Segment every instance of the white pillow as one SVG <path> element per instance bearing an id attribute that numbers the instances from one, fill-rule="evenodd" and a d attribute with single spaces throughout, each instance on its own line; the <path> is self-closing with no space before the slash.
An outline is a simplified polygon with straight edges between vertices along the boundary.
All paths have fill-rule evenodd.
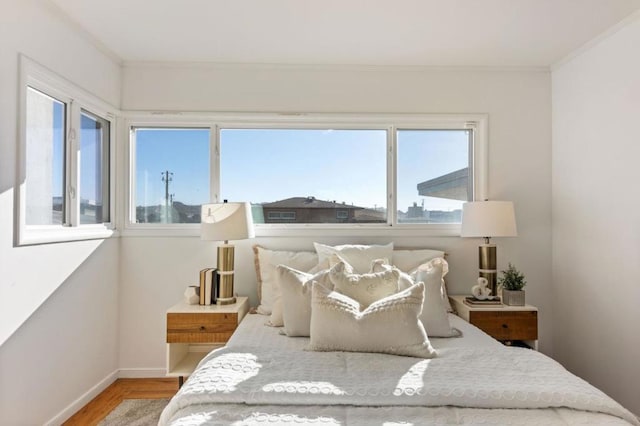
<path id="1" fill-rule="evenodd" d="M 420 266 L 416 272 L 416 279 L 405 273 L 400 273 L 399 287 L 401 290 L 409 287 L 416 282 L 423 282 L 425 285 L 425 294 L 423 308 L 420 318 L 429 337 L 456 337 L 460 336 L 460 332 L 456 329 L 451 327 L 447 311 L 447 308 L 442 295 L 442 283 L 443 269 L 446 263 L 444 259 L 440 258 L 436 258 Z M 379 260 L 372 263 L 372 271 L 376 272 L 393 269 L 393 267 Z"/>
<path id="2" fill-rule="evenodd" d="M 441 287 L 438 279 L 428 279 L 424 281 L 425 287 L 425 300 L 422 313 L 420 317 L 427 333 L 431 337 L 460 337 L 462 332 L 451 326 L 446 305 L 441 296 Z"/>
<path id="3" fill-rule="evenodd" d="M 390 259 L 390 263 L 402 271 L 409 272 L 414 270 L 420 265 L 425 263 L 434 258 L 444 258 L 445 252 L 440 250 L 426 249 L 416 249 L 414 250 L 393 250 L 392 258 Z"/>
<path id="4" fill-rule="evenodd" d="M 393 243 L 382 245 L 350 245 L 330 246 L 318 243 L 314 243 L 315 248 L 318 255 L 318 263 L 322 264 L 326 263 L 328 268 L 328 261 L 332 254 L 338 255 L 354 268 L 355 273 L 363 274 L 369 272 L 370 266 L 373 260 L 385 258 L 391 260 L 393 253 Z"/>
<path id="5" fill-rule="evenodd" d="M 429 261 L 419 266 L 410 272 L 411 277 L 413 278 L 415 282 L 421 281 L 425 281 L 425 278 L 422 277 L 422 274 L 428 274 L 431 270 L 434 264 L 437 263 L 441 265 L 442 271 L 441 270 L 440 288 L 441 296 L 448 312 L 454 312 L 449 299 L 446 288 L 446 284 L 444 278 L 447 274 L 449 270 L 448 266 L 448 262 L 443 258 L 437 258 Z"/>
<path id="6" fill-rule="evenodd" d="M 414 250 L 393 250 L 393 257 L 390 263 L 402 271 L 410 274 L 414 274 L 419 266 L 435 258 L 445 258 L 445 252 L 441 250 L 427 249 L 416 249 Z M 448 312 L 454 312 L 449 300 L 446 289 L 446 283 L 443 281 L 442 287 L 444 300 Z M 448 265 L 446 265 L 443 276 L 447 274 L 448 270 Z"/>
<path id="7" fill-rule="evenodd" d="M 369 307 L 362 311 L 359 303 L 345 295 L 328 289 L 318 283 L 312 286 L 312 306 L 310 336 L 310 349 L 318 351 L 335 351 L 376 352 L 425 358 L 432 358 L 437 355 L 429 341 L 419 317 L 424 296 L 424 284 L 417 284 L 408 289 L 372 303 Z"/>
<path id="8" fill-rule="evenodd" d="M 398 283 L 400 271 L 396 268 L 390 267 L 381 271 L 362 274 L 356 274 L 350 273 L 349 268 L 342 260 L 330 269 L 329 277 L 333 285 L 335 290 L 357 301 L 364 309 L 374 302 L 398 292 Z"/>
<path id="9" fill-rule="evenodd" d="M 276 283 L 276 266 L 281 264 L 286 265 L 301 271 L 308 271 L 313 268 L 318 264 L 318 258 L 317 253 L 301 251 L 279 251 L 266 249 L 259 246 L 255 246 L 256 256 L 258 262 L 260 291 L 259 294 L 261 297 L 260 304 L 257 309 L 257 313 L 268 315 L 272 313 L 274 305 L 281 295 Z"/>
<path id="10" fill-rule="evenodd" d="M 324 270 L 315 274 L 307 273 L 293 269 L 284 265 L 280 265 L 276 268 L 277 278 L 281 292 L 282 316 L 285 334 L 290 337 L 303 336 L 308 337 L 310 333 L 311 309 L 311 288 L 314 282 L 318 282 L 328 288 L 333 288 L 329 278 L 329 270 Z"/>

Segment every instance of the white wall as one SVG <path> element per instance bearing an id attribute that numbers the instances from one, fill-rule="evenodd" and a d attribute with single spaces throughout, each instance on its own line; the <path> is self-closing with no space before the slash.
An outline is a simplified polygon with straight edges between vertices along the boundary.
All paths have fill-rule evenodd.
<path id="1" fill-rule="evenodd" d="M 555 70 L 552 75 L 553 129 L 552 170 L 553 266 L 554 352 L 556 358 L 571 370 L 596 385 L 636 413 L 640 413 L 640 335 L 637 328 L 640 323 L 640 283 L 640 223 L 637 212 L 640 208 L 637 185 L 640 181 L 638 123 L 640 116 L 640 13 L 629 24 Z"/>
<path id="2" fill-rule="evenodd" d="M 499 268 L 504 268 L 509 260 L 513 262 L 528 276 L 527 300 L 540 307 L 540 348 L 547 353 L 552 352 L 550 181 L 551 124 L 550 74 L 540 70 L 502 71 L 498 70 L 412 69 L 352 67 L 268 66 L 226 66 L 149 64 L 124 66 L 123 72 L 122 109 L 133 110 L 237 111 L 427 113 L 489 113 L 489 198 L 515 201 L 519 238 L 495 240 L 499 245 Z M 165 310 L 181 299 L 185 287 L 196 283 L 198 270 L 215 262 L 215 245 L 195 238 L 157 238 L 123 237 L 121 256 L 122 281 L 120 299 L 120 365 L 124 368 L 163 368 L 165 360 Z M 348 238 L 326 237 L 266 238 L 238 243 L 236 256 L 237 292 L 251 296 L 255 305 L 255 278 L 250 245 L 257 242 L 269 248 L 288 249 L 311 249 L 314 240 L 330 243 L 346 242 L 381 243 L 393 240 L 397 246 L 442 248 L 448 251 L 451 268 L 449 283 L 453 293 L 467 293 L 477 277 L 477 245 L 482 241 L 472 239 L 377 236 Z"/>
<path id="3" fill-rule="evenodd" d="M 118 241 L 91 241 L 23 247 L 13 246 L 14 196 L 20 182 L 16 182 L 18 99 L 18 56 L 21 52 L 115 106 L 120 102 L 120 66 L 96 49 L 58 14 L 47 1 L 25 0 L 3 0 L 0 17 L 0 147 L 0 424 L 41 424 L 53 417 L 117 368 L 117 315 Z"/>

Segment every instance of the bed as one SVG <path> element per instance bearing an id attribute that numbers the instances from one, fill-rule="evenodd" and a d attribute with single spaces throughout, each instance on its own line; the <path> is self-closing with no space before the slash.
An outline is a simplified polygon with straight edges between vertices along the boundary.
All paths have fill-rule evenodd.
<path id="1" fill-rule="evenodd" d="M 602 392 L 566 370 L 551 358 L 531 349 L 504 346 L 477 328 L 451 313 L 445 313 L 448 327 L 456 331 L 455 337 L 428 337 L 428 355 L 397 355 L 397 344 L 391 353 L 372 353 L 368 351 L 346 351 L 318 348 L 314 322 L 325 318 L 311 318 L 311 337 L 292 337 L 285 335 L 286 328 L 269 326 L 271 316 L 256 314 L 246 316 L 226 346 L 209 353 L 163 411 L 159 424 L 175 426 L 216 425 L 402 425 L 447 424 L 501 425 L 506 424 L 541 425 L 640 425 L 636 417 Z M 421 283 L 375 302 L 363 311 L 380 310 L 380 306 L 395 297 L 394 312 L 401 310 L 396 298 L 410 295 L 426 287 Z M 344 305 L 347 298 L 333 291 L 321 294 L 325 289 L 314 280 L 312 316 L 322 307 L 315 302 L 325 296 L 335 297 Z M 350 327 L 345 321 L 331 325 L 337 334 Z M 286 273 L 285 267 L 278 265 L 278 272 Z"/>

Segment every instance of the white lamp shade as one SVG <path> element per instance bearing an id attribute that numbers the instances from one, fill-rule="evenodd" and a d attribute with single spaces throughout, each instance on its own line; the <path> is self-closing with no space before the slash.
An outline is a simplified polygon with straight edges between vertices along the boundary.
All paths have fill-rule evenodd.
<path id="1" fill-rule="evenodd" d="M 206 204 L 202 205 L 201 212 L 201 239 L 206 240 L 214 240 L 218 241 L 237 240 L 253 238 L 255 235 L 251 213 L 251 208 L 249 203 L 245 202 L 243 203 L 226 203 Z"/>
<path id="2" fill-rule="evenodd" d="M 513 237 L 517 236 L 516 224 L 513 203 L 508 201 L 480 201 L 476 202 L 470 202 L 463 204 L 461 237 Z"/>

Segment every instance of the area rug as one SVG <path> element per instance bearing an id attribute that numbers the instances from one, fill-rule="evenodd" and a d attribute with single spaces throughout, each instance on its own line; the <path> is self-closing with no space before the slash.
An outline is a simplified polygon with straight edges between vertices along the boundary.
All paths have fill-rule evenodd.
<path id="1" fill-rule="evenodd" d="M 144 426 L 157 425 L 162 411 L 168 403 L 170 399 L 125 399 L 98 424 L 100 426 Z"/>

